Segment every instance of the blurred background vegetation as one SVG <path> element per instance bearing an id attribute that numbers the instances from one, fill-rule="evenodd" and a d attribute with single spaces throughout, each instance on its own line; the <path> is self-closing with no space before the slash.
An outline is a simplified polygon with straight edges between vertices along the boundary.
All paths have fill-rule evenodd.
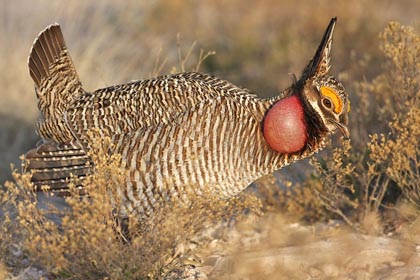
<path id="1" fill-rule="evenodd" d="M 217 53 L 205 61 L 200 70 L 226 79 L 251 90 L 263 97 L 273 96 L 290 84 L 289 72 L 299 74 L 313 54 L 331 17 L 338 16 L 332 56 L 332 73 L 340 77 L 348 89 L 353 108 L 360 105 L 354 82 L 368 81 L 374 78 L 381 70 L 383 55 L 379 50 L 378 36 L 390 20 L 397 20 L 404 24 L 415 25 L 420 5 L 417 0 L 304 1 L 300 0 L 224 1 L 220 0 L 204 1 L 181 0 L 165 1 L 74 1 L 63 3 L 58 1 L 0 0 L 0 101 L 0 183 L 11 178 L 10 163 L 20 164 L 19 156 L 35 145 L 39 139 L 34 132 L 38 111 L 32 82 L 28 74 L 27 59 L 32 42 L 38 33 L 49 24 L 56 22 L 61 24 L 68 47 L 85 88 L 91 90 L 132 80 L 146 78 L 159 72 L 163 74 L 181 70 L 174 67 L 178 64 L 177 44 L 186 53 L 195 41 L 197 43 L 191 57 L 197 57 L 201 49 L 205 51 L 213 50 Z M 374 115 L 362 122 L 353 114 L 350 119 L 353 144 L 367 141 L 369 134 L 383 131 L 387 121 Z"/>

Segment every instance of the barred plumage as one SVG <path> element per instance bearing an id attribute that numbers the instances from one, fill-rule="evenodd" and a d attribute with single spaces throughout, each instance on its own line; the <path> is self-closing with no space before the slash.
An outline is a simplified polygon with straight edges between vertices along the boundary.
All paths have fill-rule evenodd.
<path id="1" fill-rule="evenodd" d="M 38 131 L 45 143 L 26 154 L 25 170 L 34 172 L 32 179 L 35 185 L 50 184 L 53 190 L 65 191 L 65 180 L 72 174 L 83 178 L 89 171 L 87 152 L 92 147 L 87 133 L 95 128 L 102 136 L 110 136 L 114 145 L 111 153 L 118 153 L 122 155 L 121 167 L 126 170 L 126 186 L 122 186 L 126 211 L 136 211 L 143 216 L 153 212 L 158 203 L 170 199 L 183 200 L 187 189 L 199 194 L 208 189 L 223 197 L 233 196 L 245 189 L 252 181 L 297 160 L 308 157 L 325 146 L 326 137 L 338 128 L 347 136 L 347 114 L 348 100 L 343 86 L 334 77 L 326 75 L 329 69 L 329 57 L 335 20 L 333 18 L 316 53 L 299 80 L 277 97 L 264 100 L 246 90 L 221 79 L 201 73 L 181 73 L 109 87 L 86 93 L 82 88 L 67 50 L 59 26 L 53 25 L 44 30 L 35 41 L 29 61 L 30 74 L 35 83 L 42 118 L 39 122 Z M 289 152 L 280 152 L 276 150 L 269 135 L 265 135 L 263 129 L 267 114 L 285 99 L 292 96 L 298 97 L 298 104 L 305 115 L 299 120 L 303 125 L 305 145 Z"/>

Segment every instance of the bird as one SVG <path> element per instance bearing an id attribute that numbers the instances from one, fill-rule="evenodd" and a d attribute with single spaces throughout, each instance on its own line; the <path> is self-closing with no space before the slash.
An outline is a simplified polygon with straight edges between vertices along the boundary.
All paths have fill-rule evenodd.
<path id="1" fill-rule="evenodd" d="M 66 194 L 70 176 L 83 178 L 91 172 L 94 163 L 88 153 L 92 148 L 92 140 L 88 135 L 93 129 L 102 137 L 109 137 L 113 144 L 109 153 L 122 155 L 120 165 L 124 173 L 124 183 L 120 187 L 124 211 L 144 216 L 154 212 L 160 203 L 167 201 L 182 201 L 186 192 L 200 193 L 208 191 L 222 198 L 230 198 L 242 192 L 255 180 L 302 159 L 310 157 L 325 147 L 330 136 L 337 131 L 349 139 L 348 118 L 350 104 L 347 93 L 342 83 L 329 73 L 333 34 L 337 18 L 331 20 L 313 57 L 298 78 L 294 75 L 291 85 L 276 96 L 269 98 L 260 98 L 249 90 L 209 74 L 194 72 L 184 72 L 156 77 L 103 88 L 91 92 L 84 90 L 68 50 L 59 24 L 53 24 L 45 28 L 34 41 L 28 61 L 29 73 L 34 83 L 40 114 L 36 130 L 42 141 L 38 146 L 27 152 L 24 158 L 23 171 L 31 173 L 31 180 L 37 189 L 44 185 L 59 194 Z"/>

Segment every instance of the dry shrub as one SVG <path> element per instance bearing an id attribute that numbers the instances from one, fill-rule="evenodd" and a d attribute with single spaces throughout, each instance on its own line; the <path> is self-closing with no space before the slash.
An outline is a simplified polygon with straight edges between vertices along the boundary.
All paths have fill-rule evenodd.
<path id="1" fill-rule="evenodd" d="M 392 131 L 390 137 L 383 134 L 372 136 L 372 141 L 369 146 L 371 151 L 371 156 L 372 160 L 382 163 L 382 171 L 387 177 L 398 185 L 407 200 L 420 207 L 420 147 L 419 143 L 420 135 L 420 106 L 409 108 L 405 116 L 399 118 L 395 117 L 394 121 L 390 124 Z M 392 137 L 396 135 L 398 137 Z"/>
<path id="2" fill-rule="evenodd" d="M 365 115 L 376 116 L 374 120 L 378 127 L 382 127 L 385 132 L 372 134 L 368 143 L 357 143 L 351 147 L 350 142 L 344 142 L 342 148 L 334 149 L 327 157 L 312 161 L 323 187 L 320 191 L 315 191 L 317 196 L 327 208 L 340 216 L 350 225 L 365 232 L 372 230 L 372 223 L 378 225 L 380 219 L 378 210 L 386 208 L 395 204 L 399 198 L 399 193 L 403 193 L 405 198 L 419 206 L 420 180 L 420 147 L 419 143 L 420 135 L 420 56 L 420 35 L 411 27 L 407 27 L 392 21 L 380 36 L 381 40 L 380 48 L 385 55 L 385 61 L 383 65 L 383 72 L 371 82 L 362 82 L 355 88 L 363 90 L 355 95 L 359 98 L 357 104 L 368 104 L 365 106 L 356 106 L 356 116 L 352 117 L 356 124 L 373 121 Z M 371 111 L 360 112 L 360 108 Z M 389 121 L 388 126 L 381 125 Z"/>
<path id="3" fill-rule="evenodd" d="M 315 168 L 316 172 L 321 175 L 318 179 L 321 183 L 322 187 L 313 189 L 315 195 L 327 209 L 338 215 L 352 225 L 348 217 L 350 211 L 358 208 L 359 204 L 355 197 L 355 188 L 352 182 L 348 180 L 348 176 L 354 172 L 354 166 L 348 160 L 349 151 L 351 147 L 350 141 L 343 141 L 343 146 L 340 148 L 334 148 L 328 160 L 321 159 L 317 160 L 312 158 L 311 163 Z"/>
<path id="4" fill-rule="evenodd" d="M 311 176 L 304 181 L 293 181 L 294 178 L 286 178 L 279 173 L 276 177 L 273 173 L 260 179 L 255 182 L 256 187 L 255 191 L 256 195 L 260 198 L 263 203 L 263 211 L 266 213 L 287 213 L 288 218 L 292 220 L 298 220 L 310 223 L 318 221 L 324 221 L 331 218 L 331 213 L 325 209 L 324 204 L 320 201 L 318 197 L 314 195 L 314 190 L 319 190 L 323 187 L 320 180 Z"/>

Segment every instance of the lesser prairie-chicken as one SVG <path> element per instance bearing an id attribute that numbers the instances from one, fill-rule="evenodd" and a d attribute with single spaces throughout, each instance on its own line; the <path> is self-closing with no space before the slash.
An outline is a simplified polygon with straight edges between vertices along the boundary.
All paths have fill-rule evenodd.
<path id="1" fill-rule="evenodd" d="M 44 143 L 26 154 L 24 170 L 33 172 L 32 180 L 36 186 L 49 185 L 54 192 L 65 192 L 70 173 L 83 178 L 91 169 L 85 165 L 90 161 L 87 153 L 91 148 L 91 140 L 87 135 L 93 128 L 102 136 L 109 136 L 114 144 L 110 153 L 119 153 L 122 157 L 121 166 L 126 172 L 124 185 L 120 186 L 125 211 L 135 211 L 142 215 L 153 212 L 158 202 L 180 199 L 186 191 L 199 192 L 205 190 L 224 197 L 234 196 L 245 189 L 254 180 L 294 162 L 312 155 L 324 147 L 328 136 L 338 130 L 348 137 L 347 120 L 349 105 L 347 94 L 342 84 L 335 78 L 329 75 L 332 40 L 336 19 L 333 17 L 314 56 L 304 70 L 300 78 L 276 97 L 267 99 L 260 98 L 250 92 L 227 81 L 203 73 L 182 73 L 141 80 L 88 92 L 83 89 L 68 51 L 59 24 L 53 24 L 42 31 L 35 41 L 29 57 L 29 70 L 35 86 L 41 118 L 36 129 Z"/>

